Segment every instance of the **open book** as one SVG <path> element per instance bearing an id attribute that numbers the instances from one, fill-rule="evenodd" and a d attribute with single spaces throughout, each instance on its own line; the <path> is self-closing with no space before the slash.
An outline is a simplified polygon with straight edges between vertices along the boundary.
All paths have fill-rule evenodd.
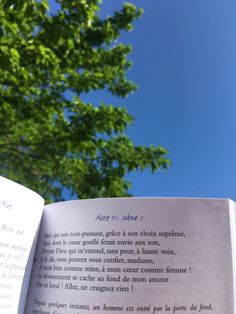
<path id="1" fill-rule="evenodd" d="M 7 179 L 0 178 L 0 314 L 66 314 L 107 313 L 198 314 L 235 314 L 235 216 L 234 203 L 226 199 L 136 198 L 104 199 L 69 201 L 44 206 L 42 198 L 32 191 Z"/>

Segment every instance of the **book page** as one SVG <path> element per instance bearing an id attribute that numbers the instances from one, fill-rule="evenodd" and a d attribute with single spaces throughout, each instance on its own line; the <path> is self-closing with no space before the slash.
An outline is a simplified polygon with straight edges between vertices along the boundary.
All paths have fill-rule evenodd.
<path id="1" fill-rule="evenodd" d="M 65 202 L 46 206 L 43 217 L 25 314 L 87 314 L 111 313 L 194 314 L 234 314 L 232 257 L 229 206 L 227 200 L 202 199 L 154 199 L 128 198 L 126 199 L 107 199 Z"/>
<path id="2" fill-rule="evenodd" d="M 234 294 L 234 300 L 236 300 L 236 255 L 235 257 L 236 249 L 236 203 L 231 200 L 229 200 L 230 213 L 231 227 L 231 237 L 232 253 L 233 271 L 233 276 Z M 236 313 L 236 302 L 234 302 L 234 313 Z"/>
<path id="3" fill-rule="evenodd" d="M 23 314 L 23 307 L 25 302 L 24 298 L 26 295 L 27 277 L 31 273 L 32 260 L 30 265 L 29 257 L 34 239 L 38 228 L 42 213 L 44 200 L 41 197 L 32 191 L 16 183 L 2 177 L 0 177 L 0 313 L 9 314 Z M 26 286 L 22 287 L 24 281 Z"/>

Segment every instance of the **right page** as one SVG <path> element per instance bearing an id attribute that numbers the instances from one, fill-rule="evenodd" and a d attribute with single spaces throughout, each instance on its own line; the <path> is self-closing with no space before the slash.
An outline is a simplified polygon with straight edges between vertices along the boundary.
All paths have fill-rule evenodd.
<path id="1" fill-rule="evenodd" d="M 104 313 L 140 313 L 211 314 L 234 314 L 232 249 L 229 201 L 221 199 L 187 199 L 128 198 L 124 199 L 107 199 L 72 201 L 46 206 L 43 217 L 25 314 L 40 313 L 48 314 L 57 313 L 63 314 Z"/>

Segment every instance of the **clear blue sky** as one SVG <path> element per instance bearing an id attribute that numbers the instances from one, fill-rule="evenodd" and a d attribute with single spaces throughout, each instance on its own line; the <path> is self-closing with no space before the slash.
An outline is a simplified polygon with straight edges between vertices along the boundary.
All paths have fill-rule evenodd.
<path id="1" fill-rule="evenodd" d="M 137 92 L 124 100 L 109 97 L 101 93 L 90 96 L 92 101 L 109 101 L 117 105 L 125 105 L 128 110 L 135 118 L 134 124 L 127 132 L 136 144 L 155 145 L 161 145 L 169 150 L 169 157 L 172 162 L 172 167 L 166 172 L 158 172 L 154 175 L 147 171 L 130 175 L 129 179 L 133 182 L 132 192 L 135 196 L 228 197 L 236 200 L 236 0 L 142 0 L 130 1 L 143 8 L 145 12 L 142 18 L 136 22 L 133 32 L 123 35 L 122 41 L 133 45 L 133 54 L 129 57 L 133 62 L 133 68 L 127 75 L 140 86 Z M 103 0 L 102 14 L 107 15 L 120 8 L 123 1 L 119 0 Z"/>
<path id="2" fill-rule="evenodd" d="M 229 197 L 236 200 L 236 0 L 147 0 L 132 2 L 139 6 L 143 7 L 145 12 L 141 20 L 136 22 L 134 31 L 125 37 L 125 41 L 130 42 L 133 46 L 134 51 L 131 58 L 135 63 L 129 76 L 140 85 L 138 92 L 125 101 L 128 109 L 135 117 L 135 121 L 129 133 L 136 143 L 161 145 L 168 148 L 172 166 L 167 172 L 158 173 L 153 176 L 149 172 L 130 176 L 133 182 L 133 194 L 140 196 L 191 196 L 214 197 Z M 104 11 L 109 12 L 119 7 L 122 1 L 111 1 L 106 0 L 103 5 Z"/>

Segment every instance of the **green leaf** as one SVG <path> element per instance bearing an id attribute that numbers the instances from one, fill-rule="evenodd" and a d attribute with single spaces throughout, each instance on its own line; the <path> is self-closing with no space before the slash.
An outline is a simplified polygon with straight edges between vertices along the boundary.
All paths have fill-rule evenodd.
<path id="1" fill-rule="evenodd" d="M 120 196 L 129 195 L 130 182 L 126 181 L 126 174 L 132 171 L 141 171 L 148 168 L 153 172 L 170 167 L 166 149 L 159 147 L 136 146 L 126 134 L 126 130 L 133 122 L 133 118 L 124 107 L 104 103 L 96 104 L 83 102 L 81 98 L 84 94 L 99 90 L 124 98 L 137 89 L 136 85 L 127 78 L 127 72 L 133 64 L 128 60 L 132 47 L 121 43 L 120 34 L 133 28 L 134 21 L 141 16 L 142 10 L 136 8 L 133 4 L 125 3 L 121 9 L 105 19 L 100 18 L 100 0 L 58 0 L 60 6 L 56 13 L 51 11 L 47 0 L 30 1 L 26 0 L 9 1 L 0 1 L 0 124 L 0 165 L 1 175 L 17 181 L 46 196 L 47 201 L 63 199 L 63 192 L 65 188 L 78 198 Z"/>

